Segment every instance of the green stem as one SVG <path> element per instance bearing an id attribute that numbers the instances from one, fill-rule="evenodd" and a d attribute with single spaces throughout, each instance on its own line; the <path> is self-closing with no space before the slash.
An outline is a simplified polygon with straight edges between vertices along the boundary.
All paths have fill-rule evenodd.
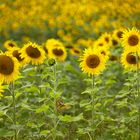
<path id="1" fill-rule="evenodd" d="M 91 113 L 91 118 L 92 116 L 91 120 L 92 118 L 91 123 L 91 129 L 94 124 L 94 91 L 93 93 L 94 89 L 95 80 L 94 82 L 95 79 L 93 75 L 92 74 L 91 87 L 91 110 L 92 108 Z M 92 132 L 93 137 L 94 135 L 94 133 Z"/>
<path id="2" fill-rule="evenodd" d="M 136 56 L 137 68 L 136 72 L 137 76 L 137 81 L 136 79 L 137 83 L 137 88 L 138 102 L 138 140 L 140 140 L 140 104 L 139 106 L 140 98 L 139 85 L 139 57 L 137 52 L 136 51 Z"/>
<path id="3" fill-rule="evenodd" d="M 56 126 L 57 122 L 57 113 L 56 100 L 57 86 L 57 81 L 56 68 L 56 63 L 53 67 L 53 76 L 54 80 L 53 78 L 54 82 L 53 80 L 54 84 L 54 101 L 53 99 L 54 107 L 54 113 L 55 117 L 54 118 L 54 123 L 53 121 L 54 125 L 54 129 L 53 136 L 53 140 L 56 140 L 56 130 L 57 124 Z"/>
<path id="4" fill-rule="evenodd" d="M 92 74 L 92 84 L 91 82 L 92 86 L 91 99 L 92 111 L 92 115 L 91 113 L 92 117 L 92 124 L 90 125 L 93 125 L 94 120 L 93 122 L 94 110 L 94 97 L 93 93 L 94 87 L 94 76 Z"/>
<path id="5" fill-rule="evenodd" d="M 14 83 L 11 84 L 12 88 L 12 92 L 13 106 L 13 120 L 14 126 L 15 128 L 16 126 L 16 102 L 14 88 Z M 16 128 L 14 130 L 15 135 L 14 136 L 14 140 L 17 140 L 17 132 Z"/>

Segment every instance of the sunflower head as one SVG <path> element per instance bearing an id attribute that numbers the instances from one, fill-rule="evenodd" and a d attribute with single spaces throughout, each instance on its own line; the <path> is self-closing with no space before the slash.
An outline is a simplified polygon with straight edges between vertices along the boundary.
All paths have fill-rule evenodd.
<path id="1" fill-rule="evenodd" d="M 81 49 L 77 47 L 72 47 L 74 48 L 70 49 L 70 53 L 75 56 L 80 56 L 81 54 Z"/>
<path id="2" fill-rule="evenodd" d="M 5 53 L 4 55 L 4 53 L 0 53 L 0 75 L 1 81 L 4 81 L 5 83 L 9 83 L 17 79 L 19 74 L 19 64 L 18 60 L 10 55 Z"/>
<path id="3" fill-rule="evenodd" d="M 11 40 L 7 40 L 4 44 L 4 47 L 8 50 L 10 50 L 14 48 L 18 47 L 15 41 Z"/>
<path id="4" fill-rule="evenodd" d="M 101 53 L 106 61 L 109 59 L 110 52 L 109 51 L 106 47 L 102 47 L 100 48 L 99 49 L 100 53 Z"/>
<path id="5" fill-rule="evenodd" d="M 66 59 L 67 55 L 66 49 L 65 48 L 62 43 L 61 44 L 57 44 L 53 46 L 48 48 L 48 57 L 51 58 L 52 58 L 59 61 L 64 61 Z"/>
<path id="6" fill-rule="evenodd" d="M 26 63 L 25 58 L 22 58 L 21 56 L 21 52 L 20 48 L 13 48 L 13 49 L 8 51 L 8 53 L 12 55 L 14 57 L 19 61 L 20 66 L 24 66 Z"/>
<path id="7" fill-rule="evenodd" d="M 101 72 L 105 67 L 105 61 L 102 54 L 98 51 L 94 49 L 94 50 L 91 48 L 89 48 L 85 50 L 83 55 L 80 59 L 81 63 L 80 62 L 80 66 L 83 72 L 88 74 L 89 75 L 97 75 L 101 73 Z"/>
<path id="8" fill-rule="evenodd" d="M 100 39 L 103 40 L 105 45 L 109 47 L 110 47 L 112 43 L 111 40 L 111 35 L 109 33 L 105 33 L 101 35 Z"/>
<path id="9" fill-rule="evenodd" d="M 118 29 L 117 29 L 113 31 L 113 36 L 114 40 L 118 40 L 116 41 L 120 43 L 123 36 L 124 29 L 122 28 Z"/>
<path id="10" fill-rule="evenodd" d="M 133 49 L 129 50 L 125 50 L 122 55 L 121 60 L 121 62 L 125 69 L 127 69 L 131 71 L 136 70 L 138 67 L 139 69 L 140 63 L 140 55 L 136 53 Z"/>
<path id="11" fill-rule="evenodd" d="M 25 44 L 23 48 L 21 49 L 21 53 L 20 57 L 25 59 L 26 63 L 30 63 L 30 62 L 34 65 L 42 64 L 44 61 L 46 57 L 45 55 L 45 51 L 38 45 L 35 43 L 30 42 L 26 44 Z"/>
<path id="12" fill-rule="evenodd" d="M 125 49 L 129 49 L 133 48 L 135 51 L 140 49 L 140 36 L 139 32 L 136 28 L 132 28 L 132 29 L 125 30 L 122 37 L 122 43 L 125 48 Z"/>
<path id="13" fill-rule="evenodd" d="M 45 47 L 47 50 L 52 48 L 55 47 L 60 47 L 64 45 L 58 40 L 54 39 L 48 39 L 46 42 Z"/>

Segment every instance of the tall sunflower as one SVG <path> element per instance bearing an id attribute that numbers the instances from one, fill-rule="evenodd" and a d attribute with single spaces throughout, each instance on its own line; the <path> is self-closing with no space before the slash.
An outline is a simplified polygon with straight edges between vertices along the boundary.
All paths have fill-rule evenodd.
<path id="1" fill-rule="evenodd" d="M 59 61 L 64 61 L 66 59 L 67 55 L 67 54 L 66 50 L 64 46 L 54 46 L 48 49 L 48 56 L 49 58 L 53 58 Z"/>
<path id="2" fill-rule="evenodd" d="M 8 54 L 4 53 L 1 52 L 0 55 L 0 77 L 1 81 L 9 84 L 11 82 L 17 79 L 19 74 L 19 64 L 17 59 Z"/>
<path id="3" fill-rule="evenodd" d="M 112 45 L 111 36 L 109 33 L 105 33 L 101 35 L 100 39 L 104 41 L 105 45 L 109 47 Z"/>
<path id="4" fill-rule="evenodd" d="M 21 53 L 20 57 L 25 59 L 26 63 L 30 63 L 30 62 L 34 65 L 38 65 L 43 63 L 46 58 L 45 53 L 45 51 L 39 46 L 35 43 L 30 42 L 24 45 L 25 46 L 21 49 Z"/>
<path id="5" fill-rule="evenodd" d="M 11 40 L 7 40 L 4 44 L 4 47 L 8 50 L 10 50 L 16 47 L 18 47 L 15 41 Z"/>
<path id="6" fill-rule="evenodd" d="M 132 49 L 128 50 L 125 50 L 122 54 L 121 58 L 121 62 L 125 69 L 132 71 L 138 70 L 137 69 L 137 67 L 140 68 L 140 54 L 138 57 L 138 61 L 137 59 L 136 52 Z"/>
<path id="7" fill-rule="evenodd" d="M 48 39 L 45 44 L 45 47 L 47 50 L 53 48 L 54 47 L 58 47 L 56 46 L 60 47 L 64 45 L 58 40 L 51 38 L 53 39 Z"/>
<path id="8" fill-rule="evenodd" d="M 139 31 L 135 28 L 130 29 L 126 30 L 125 30 L 122 36 L 122 44 L 124 47 L 124 48 L 128 50 L 132 48 L 132 49 L 136 51 L 140 50 L 140 35 Z"/>
<path id="9" fill-rule="evenodd" d="M 99 48 L 100 53 L 102 54 L 106 62 L 109 58 L 110 54 L 109 50 L 105 47 L 100 47 L 102 48 Z"/>
<path id="10" fill-rule="evenodd" d="M 80 66 L 83 72 L 88 74 L 89 75 L 97 75 L 101 73 L 101 70 L 102 72 L 105 68 L 105 59 L 104 59 L 102 54 L 98 51 L 94 49 L 94 50 L 91 48 L 89 48 L 85 50 L 83 55 L 80 59 L 81 63 L 80 61 Z"/>
<path id="11" fill-rule="evenodd" d="M 75 56 L 80 56 L 81 54 L 81 49 L 77 47 L 74 47 L 70 49 L 70 53 Z"/>
<path id="12" fill-rule="evenodd" d="M 19 61 L 20 66 L 24 66 L 26 63 L 25 58 L 21 58 L 21 49 L 19 48 L 13 48 L 13 49 L 8 51 L 8 53 L 12 55 L 14 57 Z"/>
<path id="13" fill-rule="evenodd" d="M 122 28 L 118 29 L 117 29 L 113 31 L 113 36 L 114 40 L 118 40 L 116 41 L 120 43 L 123 36 L 123 33 L 124 29 Z"/>

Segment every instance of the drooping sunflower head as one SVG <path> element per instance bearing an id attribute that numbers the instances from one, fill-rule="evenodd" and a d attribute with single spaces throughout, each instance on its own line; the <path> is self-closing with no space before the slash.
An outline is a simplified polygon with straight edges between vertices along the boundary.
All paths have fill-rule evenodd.
<path id="1" fill-rule="evenodd" d="M 25 46 L 21 49 L 21 53 L 20 57 L 25 59 L 26 63 L 30 63 L 30 62 L 34 65 L 38 65 L 43 63 L 46 57 L 45 55 L 45 51 L 38 45 L 35 43 L 30 42 L 24 45 Z"/>
<path id="2" fill-rule="evenodd" d="M 66 59 L 67 55 L 67 54 L 66 50 L 64 46 L 55 46 L 48 49 L 48 57 L 51 58 L 52 58 L 59 61 L 64 61 Z"/>
<path id="3" fill-rule="evenodd" d="M 138 68 L 140 68 L 140 55 L 139 54 L 137 55 L 135 51 L 132 49 L 130 50 L 125 50 L 122 55 L 121 58 L 121 62 L 125 69 L 130 70 L 128 71 L 133 71 L 137 69 Z"/>
<path id="4" fill-rule="evenodd" d="M 135 28 L 133 28 L 131 29 L 125 30 L 122 37 L 122 44 L 125 48 L 126 49 L 132 49 L 130 48 L 135 49 L 135 51 L 140 49 L 140 35 L 139 31 Z"/>
<path id="5" fill-rule="evenodd" d="M 77 47 L 72 47 L 74 48 L 70 49 L 70 53 L 75 56 L 80 56 L 81 54 L 81 49 Z"/>
<path id="6" fill-rule="evenodd" d="M 14 48 L 18 47 L 15 41 L 11 40 L 7 40 L 4 44 L 4 47 L 8 50 L 10 50 Z"/>
<path id="7" fill-rule="evenodd" d="M 11 82 L 17 79 L 19 74 L 19 63 L 17 59 L 8 54 L 4 53 L 0 53 L 0 77 L 1 81 L 9 84 Z"/>
<path id="8" fill-rule="evenodd" d="M 21 67 L 25 65 L 26 63 L 25 58 L 21 58 L 21 49 L 19 48 L 13 48 L 13 49 L 8 51 L 9 55 L 10 54 L 17 59 Z"/>
<path id="9" fill-rule="evenodd" d="M 88 74 L 89 75 L 97 75 L 101 73 L 101 71 L 103 71 L 105 67 L 105 59 L 104 59 L 102 54 L 98 51 L 94 49 L 94 50 L 91 48 L 89 48 L 85 50 L 83 55 L 80 59 L 81 63 L 80 61 L 80 66 L 83 72 Z"/>

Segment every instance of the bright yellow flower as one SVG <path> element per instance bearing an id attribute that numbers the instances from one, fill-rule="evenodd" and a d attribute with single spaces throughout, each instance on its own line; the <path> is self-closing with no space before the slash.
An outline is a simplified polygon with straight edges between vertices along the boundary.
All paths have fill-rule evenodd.
<path id="1" fill-rule="evenodd" d="M 91 48 L 89 48 L 85 50 L 83 55 L 80 59 L 81 63 L 80 62 L 80 66 L 83 72 L 88 74 L 89 75 L 97 75 L 101 73 L 101 70 L 102 72 L 105 68 L 105 60 L 102 54 L 98 51 L 94 49 L 94 50 Z"/>
<path id="2" fill-rule="evenodd" d="M 24 58 L 26 63 L 30 63 L 30 62 L 34 65 L 38 65 L 43 63 L 46 58 L 45 53 L 45 51 L 39 46 L 35 43 L 30 42 L 26 44 L 25 44 L 23 48 L 21 50 L 21 56 L 20 54 L 21 58 Z"/>
<path id="3" fill-rule="evenodd" d="M 10 50 L 16 47 L 18 47 L 15 41 L 11 40 L 7 40 L 4 44 L 4 47 L 8 50 Z"/>
<path id="4" fill-rule="evenodd" d="M 50 47 L 48 50 L 48 56 L 49 58 L 53 58 L 59 61 L 64 61 L 66 59 L 67 55 L 67 54 L 66 50 L 64 46 L 52 46 L 54 47 Z"/>
<path id="5" fill-rule="evenodd" d="M 121 62 L 125 69 L 130 70 L 128 71 L 132 71 L 137 70 L 137 67 L 139 70 L 140 66 L 140 57 L 139 53 L 137 57 L 137 55 L 135 51 L 136 50 L 130 49 L 129 50 L 125 50 L 122 54 L 121 58 Z"/>
<path id="6" fill-rule="evenodd" d="M 8 54 L 4 53 L 1 52 L 0 55 L 0 77 L 1 81 L 9 84 L 11 82 L 17 79 L 19 75 L 19 63 L 17 59 Z"/>
<path id="7" fill-rule="evenodd" d="M 8 51 L 9 55 L 10 54 L 17 59 L 21 67 L 25 65 L 26 63 L 25 58 L 21 58 L 21 49 L 19 48 L 13 48 L 13 49 Z"/>
<path id="8" fill-rule="evenodd" d="M 130 29 L 126 30 L 125 30 L 122 37 L 122 45 L 123 45 L 125 49 L 130 50 L 128 49 L 132 49 L 136 51 L 140 50 L 140 35 L 139 31 L 135 28 Z"/>

